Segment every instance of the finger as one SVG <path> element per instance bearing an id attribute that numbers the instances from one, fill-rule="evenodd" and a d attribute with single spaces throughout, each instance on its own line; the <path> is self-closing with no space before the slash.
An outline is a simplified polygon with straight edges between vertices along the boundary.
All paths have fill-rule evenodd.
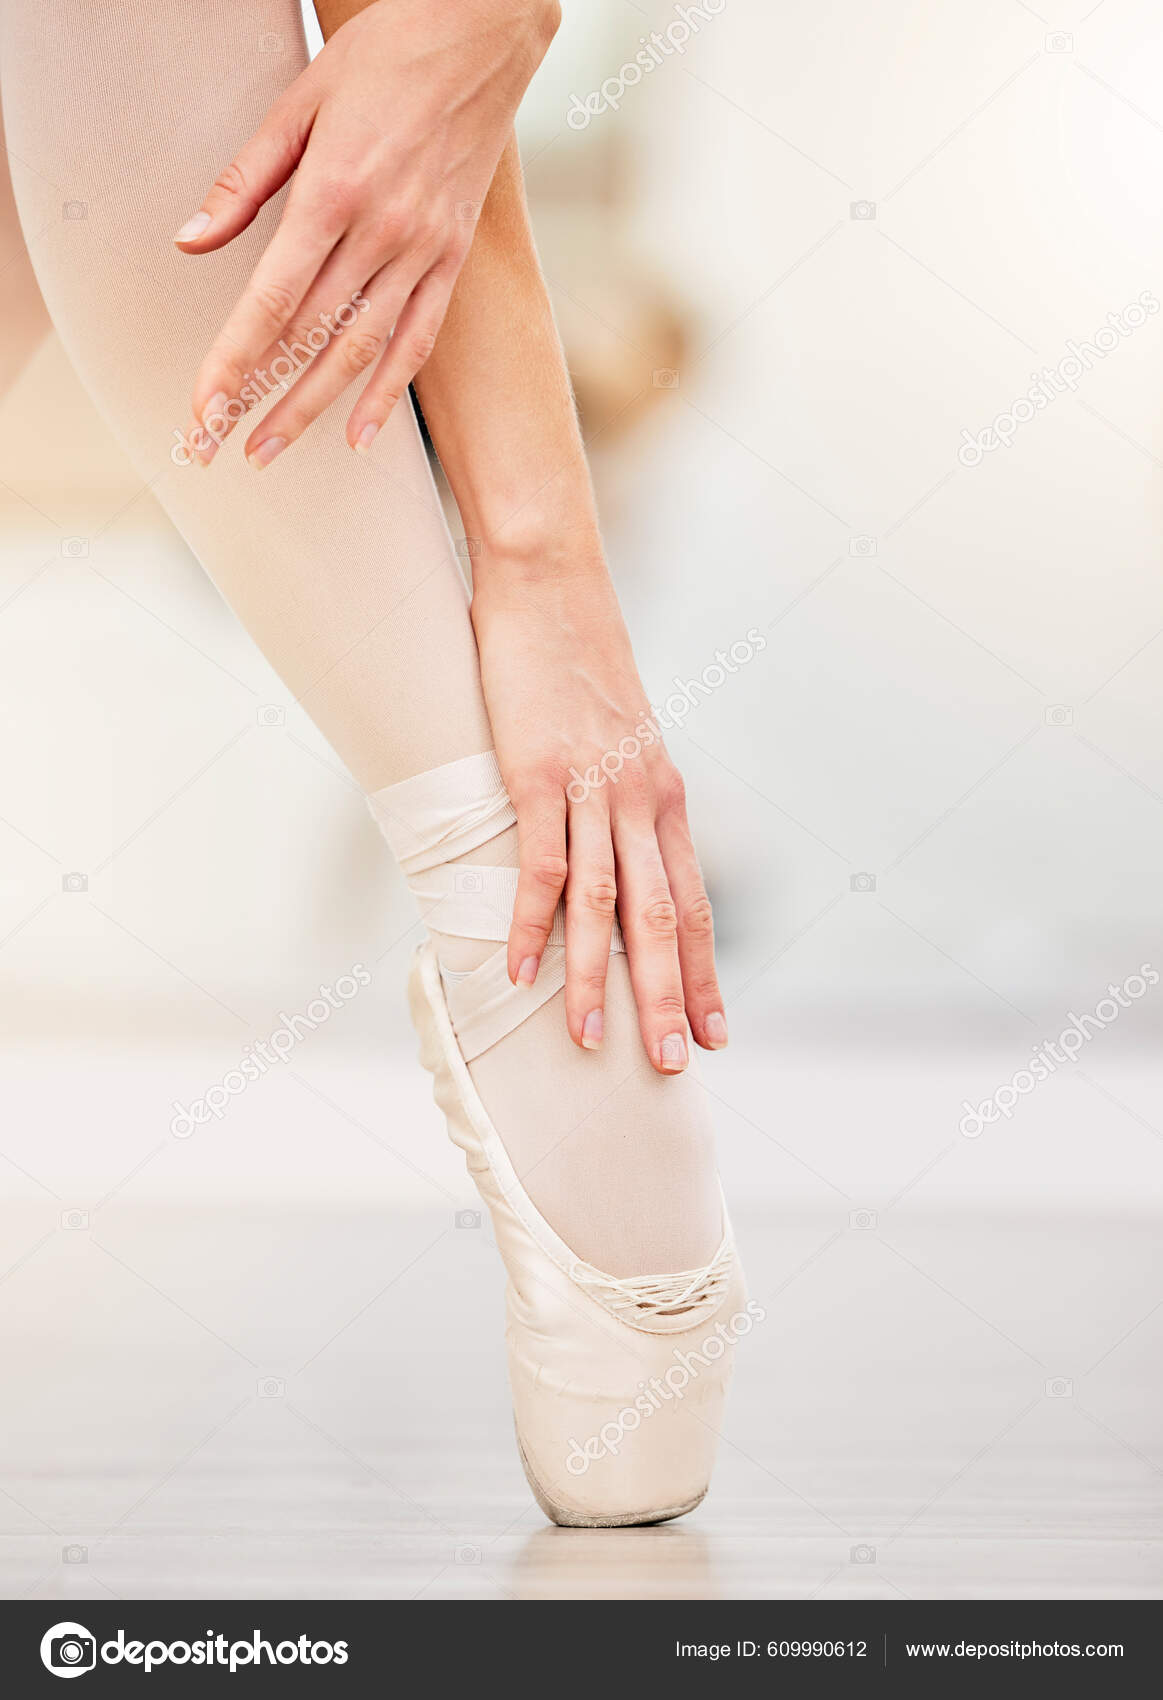
<path id="1" fill-rule="evenodd" d="M 277 231 L 202 364 L 195 381 L 192 400 L 195 417 L 206 422 L 216 435 L 224 436 L 254 402 L 252 376 L 260 364 L 260 356 L 277 343 L 333 250 L 337 261 L 347 262 L 348 297 L 365 282 L 374 265 L 361 265 L 354 252 L 347 252 L 333 215 L 325 220 L 303 218 L 291 201 Z"/>
<path id="2" fill-rule="evenodd" d="M 557 786 L 535 788 L 512 796 L 517 815 L 519 850 L 519 878 L 508 944 L 508 973 L 514 984 L 533 984 L 553 923 L 567 874 L 566 845 L 566 808 L 564 794 Z"/>
<path id="3" fill-rule="evenodd" d="M 328 346 L 301 374 L 285 397 L 266 414 L 245 445 L 246 456 L 251 465 L 260 470 L 297 439 L 318 416 L 382 354 L 408 292 L 408 282 L 401 278 L 393 286 L 384 269 L 360 294 L 370 303 L 367 312 L 358 312 L 348 328 L 341 327 Z"/>
<path id="4" fill-rule="evenodd" d="M 219 249 L 250 225 L 262 205 L 287 182 L 303 154 L 315 114 L 314 102 L 306 97 L 308 91 L 301 79 L 273 105 L 258 130 L 220 174 L 199 208 L 183 225 L 173 239 L 183 251 L 199 255 Z"/>
<path id="5" fill-rule="evenodd" d="M 254 372 L 268 392 L 291 381 L 295 375 L 285 369 L 290 362 L 300 371 L 325 351 L 339 330 L 355 324 L 350 308 L 365 318 L 372 308 L 364 287 L 350 290 L 352 276 L 368 264 L 368 252 L 357 247 L 350 234 L 341 239 L 321 267 L 296 310 L 276 338 L 259 354 Z M 378 268 L 377 275 L 382 282 L 386 268 Z"/>
<path id="6" fill-rule="evenodd" d="M 354 408 L 347 429 L 348 443 L 359 452 L 365 453 L 419 370 L 431 355 L 448 306 L 458 267 L 443 263 L 427 273 L 413 291 L 393 331 L 389 345 Z"/>
<path id="7" fill-rule="evenodd" d="M 190 458 L 186 464 L 191 464 L 204 467 L 209 465 L 217 451 L 219 443 L 199 422 L 193 421 L 184 431 L 182 441 Z"/>
<path id="8" fill-rule="evenodd" d="M 705 1049 L 718 1050 L 727 1044 L 727 1030 L 715 964 L 713 917 L 685 814 L 685 804 L 661 812 L 657 826 L 659 845 L 677 912 L 679 960 L 688 1020 L 696 1042 Z"/>
<path id="9" fill-rule="evenodd" d="M 628 812 L 616 804 L 613 811 L 613 831 L 619 901 L 618 910 L 625 938 L 631 981 L 638 1010 L 642 1039 L 652 1066 L 662 1074 L 677 1074 L 687 1067 L 688 1057 L 685 1005 L 677 945 L 677 912 L 651 818 L 628 818 Z"/>
<path id="10" fill-rule="evenodd" d="M 568 871 L 565 888 L 566 1016 L 568 1031 L 576 1043 L 587 1049 L 597 1049 L 602 1039 L 605 989 L 616 900 L 615 865 L 609 815 L 603 797 L 593 796 L 570 806 L 568 813 Z"/>

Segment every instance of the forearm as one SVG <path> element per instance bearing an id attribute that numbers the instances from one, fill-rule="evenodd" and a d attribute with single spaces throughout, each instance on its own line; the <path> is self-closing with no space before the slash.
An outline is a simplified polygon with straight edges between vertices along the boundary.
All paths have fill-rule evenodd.
<path id="1" fill-rule="evenodd" d="M 579 566 L 600 556 L 593 496 L 567 370 L 531 233 L 516 142 L 512 139 L 503 153 L 434 351 L 415 381 L 427 424 L 458 504 L 467 536 L 480 546 L 474 554 L 474 575 L 479 585 L 497 563 L 538 576 L 563 562 Z"/>
<path id="2" fill-rule="evenodd" d="M 509 140 L 476 223 L 474 237 L 434 350 L 415 380 L 427 424 L 459 508 L 467 536 L 475 542 L 474 574 L 479 584 L 500 560 L 511 570 L 549 571 L 558 560 L 577 566 L 600 557 L 595 509 L 567 371 L 530 229 L 517 145 Z M 325 38 L 367 6 L 368 0 L 316 0 L 316 10 Z M 531 11 L 556 23 L 557 0 L 531 0 Z"/>

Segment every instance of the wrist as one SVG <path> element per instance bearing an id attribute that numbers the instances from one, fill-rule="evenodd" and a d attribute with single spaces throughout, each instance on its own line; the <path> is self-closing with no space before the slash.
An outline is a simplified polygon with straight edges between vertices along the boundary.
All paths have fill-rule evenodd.
<path id="1" fill-rule="evenodd" d="M 515 583 L 605 575 L 606 568 L 595 503 L 584 456 L 579 455 L 554 477 L 546 478 L 542 471 L 507 480 L 498 472 L 497 487 L 485 492 L 456 490 L 473 568 L 474 585 L 498 576 Z"/>
<path id="2" fill-rule="evenodd" d="M 507 527 L 493 536 L 473 539 L 466 548 L 471 562 L 474 593 L 502 587 L 532 588 L 541 585 L 610 582 L 603 547 L 595 520 L 574 527 L 524 525 L 519 531 Z"/>

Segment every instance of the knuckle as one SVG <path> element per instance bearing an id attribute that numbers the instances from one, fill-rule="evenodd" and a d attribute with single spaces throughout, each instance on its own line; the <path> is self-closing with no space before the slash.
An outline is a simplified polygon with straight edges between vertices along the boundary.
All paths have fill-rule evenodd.
<path id="1" fill-rule="evenodd" d="M 721 996 L 719 987 L 715 978 L 711 976 L 696 979 L 691 988 L 691 1002 L 714 1008 L 718 1007 Z"/>
<path id="2" fill-rule="evenodd" d="M 685 1003 L 683 998 L 678 992 L 660 994 L 651 1000 L 651 1007 L 654 1012 L 668 1022 L 683 1019 L 685 1015 Z"/>
<path id="3" fill-rule="evenodd" d="M 549 788 L 543 775 L 536 769 L 527 767 L 517 771 L 510 776 L 508 787 L 511 800 L 518 810 L 533 810 L 546 799 Z"/>
<path id="4" fill-rule="evenodd" d="M 318 320 L 305 317 L 298 317 L 292 316 L 286 324 L 282 339 L 291 345 L 300 344 L 311 350 L 311 346 L 307 339 L 310 333 L 320 328 Z"/>
<path id="5" fill-rule="evenodd" d="M 306 201 L 312 215 L 328 226 L 346 224 L 354 211 L 359 197 L 359 186 L 348 176 L 324 177 L 312 182 L 306 192 Z"/>
<path id="6" fill-rule="evenodd" d="M 233 199 L 241 201 L 248 199 L 250 192 L 243 172 L 237 161 L 231 161 L 215 179 L 214 188 Z"/>
<path id="7" fill-rule="evenodd" d="M 515 920 L 512 938 L 516 943 L 516 954 L 519 959 L 524 955 L 531 944 L 539 951 L 544 948 L 552 927 L 552 918 L 536 915 L 527 915 Z"/>
<path id="8" fill-rule="evenodd" d="M 375 360 L 382 347 L 382 338 L 373 332 L 363 330 L 344 338 L 340 346 L 343 360 L 347 370 L 353 374 L 363 371 Z"/>
<path id="9" fill-rule="evenodd" d="M 528 874 L 531 881 L 536 885 L 545 889 L 560 890 L 564 883 L 568 872 L 568 863 L 564 856 L 552 854 L 539 854 L 530 859 L 528 866 Z"/>
<path id="10" fill-rule="evenodd" d="M 413 334 L 410 344 L 410 356 L 416 366 L 421 366 L 431 357 L 436 345 L 436 333 L 431 331 L 424 331 Z"/>
<path id="11" fill-rule="evenodd" d="M 538 768 L 538 782 L 542 791 L 547 795 L 561 796 L 565 791 L 570 779 L 570 767 L 568 755 L 561 749 L 554 749 L 544 756 Z"/>
<path id="12" fill-rule="evenodd" d="M 641 923 L 644 931 L 649 937 L 657 939 L 673 939 L 677 933 L 677 912 L 673 901 L 668 897 L 658 897 L 647 902 L 641 913 Z"/>
<path id="13" fill-rule="evenodd" d="M 692 939 L 709 941 L 714 935 L 713 911 L 709 900 L 704 894 L 684 907 L 681 919 L 682 928 Z"/>
<path id="14" fill-rule="evenodd" d="M 273 324 L 279 327 L 283 326 L 290 317 L 297 304 L 295 293 L 282 283 L 271 280 L 267 280 L 254 287 L 254 299 L 265 317 Z"/>
<path id="15" fill-rule="evenodd" d="M 409 242 L 410 246 L 418 250 L 425 249 L 435 242 L 443 233 L 445 226 L 444 220 L 437 215 L 430 212 L 425 212 L 410 221 Z"/>
<path id="16" fill-rule="evenodd" d="M 575 969 L 571 977 L 571 984 L 578 990 L 591 994 L 601 995 L 606 985 L 606 971 L 604 966 L 596 966 L 583 969 Z"/>
<path id="17" fill-rule="evenodd" d="M 618 799 L 631 810 L 643 810 L 651 805 L 653 794 L 652 782 L 641 761 L 628 761 L 618 774 Z"/>
<path id="18" fill-rule="evenodd" d="M 656 778 L 656 797 L 660 813 L 677 814 L 686 810 L 686 789 L 684 780 L 677 768 L 669 766 Z"/>
<path id="19" fill-rule="evenodd" d="M 578 892 L 577 899 L 583 909 L 607 919 L 615 913 L 617 892 L 616 883 L 611 876 L 607 878 L 594 878 L 586 882 Z"/>
<path id="20" fill-rule="evenodd" d="M 410 212 L 404 208 L 397 207 L 384 209 L 375 220 L 375 234 L 376 240 L 381 249 L 394 253 L 400 251 L 408 245 L 413 230 L 413 220 Z"/>

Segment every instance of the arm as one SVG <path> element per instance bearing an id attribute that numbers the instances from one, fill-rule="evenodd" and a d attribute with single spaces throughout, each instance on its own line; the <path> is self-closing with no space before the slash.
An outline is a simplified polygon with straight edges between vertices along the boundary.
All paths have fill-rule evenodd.
<path id="1" fill-rule="evenodd" d="M 614 902 L 622 923 L 644 1045 L 659 1072 L 678 1072 L 686 1063 L 684 1009 L 696 1041 L 713 1050 L 727 1041 L 715 970 L 711 915 L 686 820 L 682 783 L 655 729 L 643 729 L 648 704 L 603 555 L 592 491 L 567 373 L 530 230 L 516 145 L 509 141 L 494 179 L 436 347 L 416 382 L 426 419 L 474 548 L 472 614 L 499 763 L 519 817 L 520 880 L 508 956 L 511 979 L 534 975 L 563 889 L 566 901 L 567 1023 L 579 1045 L 598 1039 Z M 353 428 L 374 417 L 361 400 Z"/>
<path id="2" fill-rule="evenodd" d="M 438 338 L 416 380 L 425 416 L 475 550 L 472 614 L 498 759 L 518 815 L 521 875 L 508 956 L 514 981 L 534 979 L 561 893 L 566 901 L 566 1018 L 574 1042 L 591 1049 L 600 1043 L 610 935 L 616 907 L 621 919 L 644 1044 L 655 1069 L 674 1074 L 686 1066 L 686 1019 L 698 1043 L 715 1050 L 727 1041 L 715 970 L 711 916 L 687 824 L 681 782 L 656 730 L 643 726 L 648 704 L 604 559 L 590 482 L 567 373 L 531 236 L 517 151 L 507 125 L 492 178 Z M 348 442 L 365 453 L 414 371 L 411 325 L 404 316 L 382 360 L 392 379 L 368 383 L 347 426 Z M 324 36 L 385 7 L 352 0 L 315 0 Z M 262 433 L 305 387 L 302 379 L 263 423 Z M 411 0 L 390 0 L 392 22 L 411 16 Z M 458 0 L 479 11 L 482 0 Z"/>
<path id="3" fill-rule="evenodd" d="M 425 416 L 469 536 L 481 546 L 473 553 L 474 581 L 479 587 L 492 576 L 495 560 L 509 573 L 520 564 L 534 580 L 547 576 L 556 559 L 576 565 L 579 556 L 602 566 L 597 516 L 569 378 L 538 261 L 527 211 L 517 143 L 509 140 L 478 220 L 478 227 L 436 349 L 416 385 Z"/>

